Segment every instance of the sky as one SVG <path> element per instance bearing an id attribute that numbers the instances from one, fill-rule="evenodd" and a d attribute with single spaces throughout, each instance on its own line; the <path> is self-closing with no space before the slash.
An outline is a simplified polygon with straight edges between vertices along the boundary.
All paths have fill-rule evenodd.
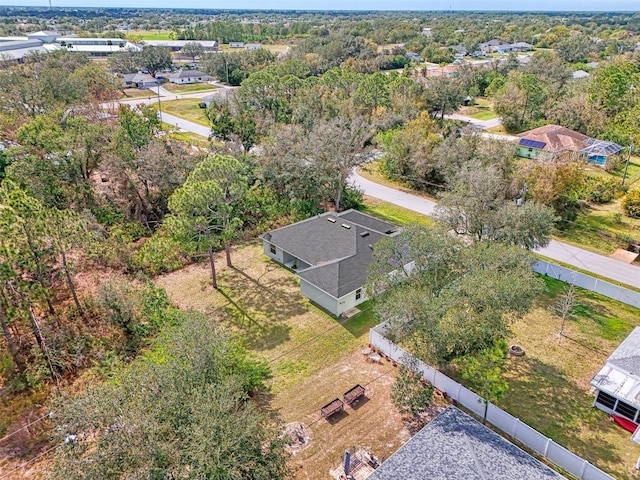
<path id="1" fill-rule="evenodd" d="M 534 11 L 640 11 L 640 0 L 519 0 L 515 2 L 511 0 L 342 0 L 186 0 L 179 1 L 171 0 L 52 0 L 52 6 L 112 7 L 167 8 L 251 9 L 292 9 L 315 10 L 473 10 Z M 48 0 L 0 0 L 1 5 L 48 6 Z"/>

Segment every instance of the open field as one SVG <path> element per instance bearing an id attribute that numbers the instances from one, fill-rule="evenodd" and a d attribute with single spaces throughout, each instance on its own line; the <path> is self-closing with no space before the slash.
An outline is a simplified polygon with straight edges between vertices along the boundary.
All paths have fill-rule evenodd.
<path id="1" fill-rule="evenodd" d="M 205 109 L 199 108 L 200 99 L 194 98 L 182 99 L 178 100 L 162 101 L 161 106 L 163 112 L 206 126 L 211 126 L 205 114 Z M 152 108 L 158 108 L 158 104 L 152 104 Z"/>
<path id="2" fill-rule="evenodd" d="M 124 31 L 125 35 L 140 36 L 144 40 L 173 40 L 172 36 L 173 32 L 168 30 L 132 30 L 125 32 Z"/>
<path id="3" fill-rule="evenodd" d="M 523 357 L 510 359 L 505 378 L 510 386 L 499 405 L 522 420 L 577 454 L 611 474 L 617 479 L 636 478 L 634 466 L 640 452 L 640 447 L 630 441 L 630 433 L 610 421 L 607 414 L 591 407 L 594 397 L 590 392 L 589 381 L 599 370 L 611 353 L 640 320 L 637 309 L 577 288 L 577 304 L 572 311 L 572 318 L 567 321 L 563 336 L 558 335 L 562 319 L 552 313 L 553 306 L 567 285 L 546 277 L 547 295 L 541 299 L 538 307 L 515 324 L 510 342 L 522 346 L 527 354 Z"/>
<path id="4" fill-rule="evenodd" d="M 298 281 L 294 274 L 263 256 L 261 244 L 253 243 L 233 251 L 234 268 L 223 267 L 223 254 L 219 254 L 217 264 L 221 289 L 217 292 L 211 287 L 210 272 L 206 262 L 157 278 L 157 284 L 166 289 L 169 296 L 181 309 L 192 308 L 213 314 L 239 335 L 253 352 L 269 361 L 272 368 L 271 391 L 265 397 L 285 422 L 303 422 L 312 432 L 309 446 L 292 457 L 290 464 L 295 470 L 295 479 L 326 479 L 329 469 L 339 465 L 344 449 L 354 445 L 365 447 L 381 457 L 387 457 L 409 438 L 399 415 L 390 402 L 390 390 L 396 371 L 388 362 L 381 365 L 367 363 L 360 351 L 368 344 L 368 329 L 378 322 L 370 309 L 351 319 L 339 321 L 312 304 L 299 293 Z M 319 408 L 358 383 L 366 387 L 366 399 L 352 409 L 348 407 L 330 421 L 321 418 Z"/>
<path id="5" fill-rule="evenodd" d="M 182 94 L 189 93 L 205 91 L 213 91 L 217 88 L 213 85 L 200 83 L 192 84 L 175 84 L 170 82 L 166 82 L 161 86 L 167 91 L 178 94 Z"/>

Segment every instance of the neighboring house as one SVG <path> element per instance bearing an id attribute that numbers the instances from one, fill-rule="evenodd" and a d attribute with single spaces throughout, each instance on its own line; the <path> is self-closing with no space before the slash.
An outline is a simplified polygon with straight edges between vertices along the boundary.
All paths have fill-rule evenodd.
<path id="1" fill-rule="evenodd" d="M 508 45 L 507 43 L 497 39 L 493 39 L 486 42 L 480 44 L 479 48 L 484 52 L 494 52 L 500 47 L 504 45 Z"/>
<path id="2" fill-rule="evenodd" d="M 511 45 L 512 51 L 521 52 L 525 52 L 530 51 L 534 49 L 534 46 L 526 42 L 517 42 Z"/>
<path id="3" fill-rule="evenodd" d="M 405 55 L 405 57 L 412 61 L 421 62 L 423 61 L 422 57 L 417 53 L 413 52 L 406 52 Z"/>
<path id="4" fill-rule="evenodd" d="M 422 35 L 426 37 L 431 37 L 432 35 L 432 29 L 428 27 L 426 27 L 422 29 Z"/>
<path id="5" fill-rule="evenodd" d="M 155 87 L 160 83 L 160 81 L 148 74 L 138 73 L 124 74 L 123 77 L 123 86 L 126 88 L 134 88 L 145 89 Z"/>
<path id="6" fill-rule="evenodd" d="M 529 131 L 519 134 L 520 139 L 518 143 L 517 153 L 519 157 L 534 159 L 551 160 L 558 154 L 565 151 L 569 151 L 580 152 L 586 145 L 586 141 L 590 139 L 588 136 L 558 125 L 546 125 Z"/>
<path id="7" fill-rule="evenodd" d="M 169 82 L 177 84 L 190 84 L 210 81 L 212 78 L 211 76 L 205 73 L 201 72 L 197 70 L 182 70 L 170 74 L 166 77 Z"/>
<path id="8" fill-rule="evenodd" d="M 583 70 L 577 70 L 572 73 L 572 78 L 575 79 L 580 79 L 585 78 L 590 76 L 591 75 L 587 72 Z"/>
<path id="9" fill-rule="evenodd" d="M 558 125 L 547 125 L 519 134 L 520 139 L 517 145 L 517 155 L 524 158 L 546 160 L 551 160 L 561 153 L 566 151 L 577 152 L 583 155 L 587 162 L 601 166 L 605 166 L 609 158 L 616 155 L 620 155 L 623 149 L 619 144 L 591 138 L 583 134 Z"/>
<path id="10" fill-rule="evenodd" d="M 450 45 L 452 46 L 448 46 L 447 49 L 451 50 L 457 53 L 457 54 L 461 54 L 462 56 L 466 55 L 467 51 L 466 47 L 462 45 Z"/>
<path id="11" fill-rule="evenodd" d="M 245 49 L 248 51 L 253 51 L 258 50 L 262 48 L 262 44 L 246 44 Z"/>
<path id="12" fill-rule="evenodd" d="M 392 224 L 353 210 L 348 210 L 340 213 L 328 212 L 306 220 L 272 231 L 261 236 L 265 255 L 279 263 L 297 272 L 300 279 L 300 288 L 302 294 L 334 315 L 339 316 L 355 307 L 367 299 L 363 288 L 367 279 L 368 268 L 373 258 L 373 249 L 376 242 L 382 238 L 393 237 L 399 233 L 400 229 Z"/>
<path id="13" fill-rule="evenodd" d="M 244 48 L 244 42 L 229 42 L 228 46 L 230 47 L 228 48 Z"/>
<path id="14" fill-rule="evenodd" d="M 454 406 L 450 406 L 424 427 L 385 461 L 369 476 L 367 480 L 422 480 L 427 479 L 450 480 L 478 480 L 497 479 L 530 480 L 561 480 L 566 478 L 538 460 Z"/>
<path id="15" fill-rule="evenodd" d="M 596 390 L 596 397 L 593 405 L 604 412 L 628 419 L 636 424 L 640 423 L 640 327 L 636 327 L 611 355 L 602 368 L 593 378 L 590 383 Z"/>

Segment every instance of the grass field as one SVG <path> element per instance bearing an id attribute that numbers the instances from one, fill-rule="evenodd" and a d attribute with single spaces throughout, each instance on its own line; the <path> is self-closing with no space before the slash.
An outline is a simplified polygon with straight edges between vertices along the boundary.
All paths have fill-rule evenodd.
<path id="1" fill-rule="evenodd" d="M 173 93 L 180 94 L 205 91 L 212 91 L 216 89 L 214 85 L 198 83 L 196 84 L 175 84 L 170 82 L 166 82 L 161 86 L 166 90 Z"/>
<path id="2" fill-rule="evenodd" d="M 200 99 L 194 98 L 182 99 L 178 100 L 162 101 L 161 107 L 163 112 L 206 126 L 210 126 L 210 123 L 205 114 L 205 109 L 199 108 Z M 157 108 L 157 104 L 152 104 L 153 108 Z"/>
<path id="3" fill-rule="evenodd" d="M 426 226 L 431 226 L 435 223 L 432 218 L 372 197 L 365 196 L 364 200 L 364 204 L 359 210 L 365 213 L 375 216 L 399 226 L 407 225 L 413 223 L 417 223 Z"/>
<path id="4" fill-rule="evenodd" d="M 623 239 L 631 239 L 640 241 L 640 219 L 635 219 L 621 214 L 620 199 L 605 205 L 592 205 L 588 212 L 580 214 L 576 220 L 567 230 L 557 233 L 556 238 L 563 241 L 606 255 L 610 255 L 618 248 L 626 249 L 628 243 Z"/>
<path id="5" fill-rule="evenodd" d="M 210 272 L 207 264 L 193 265 L 157 279 L 157 284 L 165 289 L 172 300 L 182 309 L 193 308 L 214 315 L 238 334 L 255 354 L 269 361 L 274 375 L 270 382 L 271 392 L 261 400 L 277 411 L 284 423 L 302 422 L 311 429 L 311 444 L 291 458 L 290 464 L 298 479 L 326 479 L 329 469 L 338 465 L 345 449 L 354 445 L 368 448 L 378 456 L 387 457 L 409 438 L 402 420 L 390 402 L 390 391 L 396 371 L 388 362 L 381 365 L 367 363 L 360 351 L 368 344 L 368 329 L 379 322 L 365 303 L 363 313 L 347 321 L 339 321 L 312 304 L 299 293 L 298 281 L 294 274 L 272 262 L 262 254 L 262 244 L 253 243 L 233 251 L 234 268 L 223 267 L 223 254 L 219 254 L 217 265 L 221 289 L 217 292 L 211 287 Z M 355 409 L 346 408 L 344 413 L 329 421 L 322 419 L 318 411 L 321 407 L 358 383 L 366 387 L 366 398 Z"/>
<path id="6" fill-rule="evenodd" d="M 139 36 L 144 40 L 172 40 L 172 31 L 166 30 L 133 30 L 124 32 L 126 35 Z"/>
<path id="7" fill-rule="evenodd" d="M 547 294 L 539 301 L 539 306 L 515 324 L 511 341 L 523 347 L 527 354 L 523 357 L 510 359 L 506 376 L 510 387 L 499 405 L 560 444 L 611 474 L 617 479 L 636 478 L 634 466 L 640 452 L 640 447 L 630 441 L 630 433 L 611 422 L 606 414 L 592 407 L 593 396 L 590 392 L 589 382 L 617 346 L 640 321 L 637 309 L 583 290 L 577 289 L 577 303 L 565 327 L 565 336 L 558 335 L 562 319 L 551 312 L 567 285 L 561 282 L 547 278 Z"/>
<path id="8" fill-rule="evenodd" d="M 493 119 L 499 117 L 492 111 L 480 111 L 480 112 L 469 115 L 473 118 L 480 120 L 488 120 Z"/>

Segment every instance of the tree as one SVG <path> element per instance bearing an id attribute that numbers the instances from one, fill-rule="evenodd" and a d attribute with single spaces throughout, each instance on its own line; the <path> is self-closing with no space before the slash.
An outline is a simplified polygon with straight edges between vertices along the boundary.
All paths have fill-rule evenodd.
<path id="1" fill-rule="evenodd" d="M 144 46 L 141 52 L 138 53 L 138 63 L 145 69 L 155 78 L 158 72 L 171 66 L 173 62 L 170 49 L 168 47 L 160 46 Z"/>
<path id="2" fill-rule="evenodd" d="M 407 416 L 416 417 L 427 409 L 431 405 L 434 389 L 433 385 L 423 382 L 421 374 L 417 369 L 417 363 L 415 359 L 411 359 L 402 366 L 393 386 L 391 397 L 392 401 L 400 413 Z"/>
<path id="3" fill-rule="evenodd" d="M 420 226 L 410 226 L 393 239 L 382 239 L 374 247 L 374 258 L 366 287 L 375 299 L 375 308 L 380 317 L 389 319 L 397 339 L 412 344 L 417 357 L 441 367 L 448 367 L 453 360 L 468 356 L 474 356 L 508 337 L 512 321 L 529 309 L 533 301 L 543 290 L 543 285 L 531 268 L 533 260 L 526 251 L 518 247 L 496 243 L 475 243 L 467 246 L 444 231 Z"/>
<path id="4" fill-rule="evenodd" d="M 230 251 L 230 242 L 243 222 L 234 207 L 236 202 L 244 197 L 248 187 L 248 182 L 242 163 L 234 157 L 215 154 L 209 156 L 200 162 L 187 178 L 185 184 L 174 192 L 169 199 L 170 216 L 165 223 L 170 232 L 177 236 L 190 251 L 205 249 L 208 253 L 211 269 L 213 286 L 217 289 L 217 284 L 214 259 L 214 249 L 221 244 L 225 247 L 227 265 L 232 266 Z"/>
<path id="5" fill-rule="evenodd" d="M 430 78 L 425 84 L 425 94 L 429 109 L 433 112 L 439 114 L 441 123 L 444 119 L 444 115 L 451 113 L 460 107 L 466 94 L 463 89 L 462 83 L 456 79 L 443 76 Z"/>
<path id="6" fill-rule="evenodd" d="M 453 179 L 450 191 L 441 194 L 441 199 L 436 209 L 436 217 L 448 227 L 458 234 L 471 236 L 477 241 L 492 240 L 533 249 L 548 244 L 552 228 L 556 218 L 550 208 L 533 202 L 524 202 L 524 197 L 516 203 L 516 196 L 509 192 L 509 181 L 503 169 L 496 165 L 484 165 L 476 159 L 461 167 Z"/>
<path id="7" fill-rule="evenodd" d="M 283 445 L 272 419 L 261 412 L 250 397 L 263 387 L 263 382 L 269 373 L 266 363 L 252 359 L 240 345 L 234 342 L 213 318 L 193 313 L 183 314 L 178 326 L 167 329 L 155 344 L 150 353 L 114 375 L 115 380 L 89 387 L 78 397 L 62 396 L 56 404 L 56 418 L 61 441 L 68 435 L 74 435 L 77 441 L 59 449 L 51 474 L 54 479 L 160 478 L 212 478 L 229 480 L 282 479 L 287 475 Z"/>
<path id="8" fill-rule="evenodd" d="M 186 42 L 180 51 L 185 55 L 191 57 L 193 62 L 195 62 L 197 57 L 199 57 L 203 55 L 205 51 L 201 43 L 197 42 Z"/>
<path id="9" fill-rule="evenodd" d="M 491 347 L 480 352 L 475 356 L 463 357 L 456 361 L 456 366 L 459 370 L 463 379 L 467 382 L 471 389 L 481 397 L 485 406 L 483 417 L 483 423 L 486 423 L 486 419 L 488 410 L 488 404 L 491 402 L 495 403 L 501 399 L 508 388 L 507 382 L 502 379 L 501 376 L 506 366 L 507 356 L 507 343 L 501 340 Z"/>
<path id="10" fill-rule="evenodd" d="M 556 312 L 560 315 L 562 320 L 560 328 L 559 335 L 563 335 L 566 320 L 572 317 L 574 307 L 576 306 L 575 289 L 575 285 L 571 282 L 564 290 L 563 294 L 559 298 L 556 305 Z"/>

